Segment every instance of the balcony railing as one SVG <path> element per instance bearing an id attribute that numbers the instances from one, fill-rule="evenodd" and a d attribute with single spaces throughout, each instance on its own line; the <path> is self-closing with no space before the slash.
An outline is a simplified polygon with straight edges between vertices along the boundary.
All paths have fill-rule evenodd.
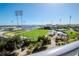
<path id="1" fill-rule="evenodd" d="M 74 54 L 76 50 L 77 51 L 76 53 L 78 53 L 79 54 L 79 41 L 76 41 L 62 46 L 64 46 L 56 47 L 56 48 L 52 48 L 44 51 L 41 51 L 42 52 L 34 53 L 34 54 L 32 54 L 31 56 L 59 56 L 62 55 L 63 57 L 64 55 L 68 55 L 69 54 L 70 56 L 72 56 L 72 54 Z M 71 55 L 70 54 L 71 54 Z"/>

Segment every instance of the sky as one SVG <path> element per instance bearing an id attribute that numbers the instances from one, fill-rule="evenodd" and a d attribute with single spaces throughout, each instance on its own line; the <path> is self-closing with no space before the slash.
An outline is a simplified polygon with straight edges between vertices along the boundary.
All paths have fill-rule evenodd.
<path id="1" fill-rule="evenodd" d="M 70 23 L 73 24 L 79 24 L 79 4 L 75 3 L 77 4 L 71 3 L 73 4 L 69 3 L 71 4 L 63 3 L 58 4 L 60 3 L 42 3 L 44 4 L 40 3 L 24 3 L 26 4 L 22 3 L 0 3 L 0 25 L 17 25 L 17 17 L 15 15 L 15 11 L 18 10 L 22 10 L 23 12 L 22 21 L 23 25 L 36 25 L 51 24 L 69 24 L 70 16 L 71 16 L 71 22 Z M 21 23 L 21 19 L 22 18 L 18 17 L 19 21 L 18 20 L 20 26 Z"/>

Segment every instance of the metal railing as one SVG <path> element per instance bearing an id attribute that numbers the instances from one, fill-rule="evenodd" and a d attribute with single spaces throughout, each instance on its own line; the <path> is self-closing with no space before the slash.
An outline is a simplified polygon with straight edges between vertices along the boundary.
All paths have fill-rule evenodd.
<path id="1" fill-rule="evenodd" d="M 64 54 L 74 50 L 75 49 L 79 48 L 79 41 L 75 41 L 75 42 L 70 43 L 59 47 L 53 48 L 43 51 L 36 53 L 32 54 L 31 56 L 55 56 L 64 55 Z M 79 52 L 79 51 L 78 50 L 78 52 Z"/>

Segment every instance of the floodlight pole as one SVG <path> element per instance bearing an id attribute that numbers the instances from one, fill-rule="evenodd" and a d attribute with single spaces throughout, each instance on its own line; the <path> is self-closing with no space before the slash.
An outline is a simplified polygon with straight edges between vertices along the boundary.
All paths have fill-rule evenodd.
<path id="1" fill-rule="evenodd" d="M 18 15 L 18 11 L 15 11 L 15 13 L 17 21 L 17 27 L 19 24 L 18 19 L 19 13 Z"/>
<path id="2" fill-rule="evenodd" d="M 61 19 L 59 19 L 60 23 L 61 26 Z"/>
<path id="3" fill-rule="evenodd" d="M 18 16 L 16 16 L 17 20 L 17 25 L 19 25 Z"/>
<path id="4" fill-rule="evenodd" d="M 17 27 L 19 24 L 19 19 L 18 19 L 20 16 L 21 24 L 22 27 L 22 21 L 23 11 L 22 10 L 18 10 L 14 13 L 16 14 L 17 22 Z"/>
<path id="5" fill-rule="evenodd" d="M 11 20 L 12 25 L 11 23 L 12 26 L 13 24 L 13 20 Z"/>
<path id="6" fill-rule="evenodd" d="M 21 27 L 22 25 L 22 15 L 21 17 Z"/>
<path id="7" fill-rule="evenodd" d="M 20 14 L 21 18 L 21 27 L 23 25 L 22 20 L 23 15 L 23 11 L 21 11 L 21 16 Z"/>
<path id="8" fill-rule="evenodd" d="M 50 20 L 50 24 L 54 25 L 53 24 L 53 20 Z"/>
<path id="9" fill-rule="evenodd" d="M 61 24 L 61 18 L 60 20 L 60 26 Z"/>
<path id="10" fill-rule="evenodd" d="M 71 23 L 71 17 L 70 15 L 69 24 L 70 26 Z"/>
<path id="11" fill-rule="evenodd" d="M 53 24 L 53 19 L 52 21 L 52 26 Z"/>

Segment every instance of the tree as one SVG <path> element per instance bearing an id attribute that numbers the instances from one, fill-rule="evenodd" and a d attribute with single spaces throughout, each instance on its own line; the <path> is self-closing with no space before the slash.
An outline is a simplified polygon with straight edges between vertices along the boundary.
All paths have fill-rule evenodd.
<path id="1" fill-rule="evenodd" d="M 7 39 L 5 38 L 0 38 L 0 51 L 3 51 L 4 49 L 4 47 L 7 43 Z"/>
<path id="2" fill-rule="evenodd" d="M 16 47 L 16 45 L 14 44 L 16 44 L 14 40 L 9 40 L 5 46 L 5 50 L 9 51 L 13 51 Z"/>
<path id="3" fill-rule="evenodd" d="M 21 40 L 19 36 L 15 36 L 11 38 L 8 38 L 8 41 L 6 45 L 5 44 L 5 49 L 8 51 L 12 51 L 21 47 L 22 40 Z"/>

